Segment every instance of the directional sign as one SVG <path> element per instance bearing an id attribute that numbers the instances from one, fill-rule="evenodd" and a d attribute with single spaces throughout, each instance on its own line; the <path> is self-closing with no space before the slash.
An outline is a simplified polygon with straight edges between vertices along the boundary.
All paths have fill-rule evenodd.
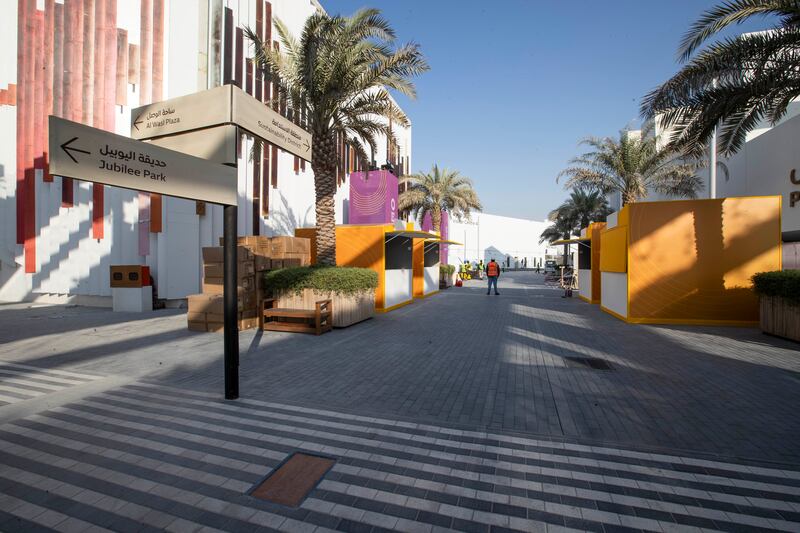
<path id="1" fill-rule="evenodd" d="M 226 85 L 216 88 L 140 107 L 133 110 L 131 116 L 131 137 L 135 139 L 150 139 L 195 130 L 201 130 L 223 124 L 233 124 L 264 140 L 308 161 L 312 159 L 312 138 L 311 134 L 282 116 L 263 103 L 257 100 L 234 85 Z"/>
<path id="2" fill-rule="evenodd" d="M 227 205 L 237 205 L 237 171 L 233 167 L 217 164 L 195 157 L 56 117 L 49 116 L 49 140 L 50 170 L 53 174 L 130 189 Z"/>
<path id="3" fill-rule="evenodd" d="M 232 111 L 234 123 L 258 137 L 310 162 L 312 155 L 311 146 L 312 138 L 310 134 L 254 98 L 250 96 L 233 85 Z"/>
<path id="4" fill-rule="evenodd" d="M 237 127 L 233 125 L 223 125 L 201 130 L 196 130 L 152 139 L 147 142 L 172 150 L 204 159 L 214 163 L 236 166 L 237 162 Z"/>

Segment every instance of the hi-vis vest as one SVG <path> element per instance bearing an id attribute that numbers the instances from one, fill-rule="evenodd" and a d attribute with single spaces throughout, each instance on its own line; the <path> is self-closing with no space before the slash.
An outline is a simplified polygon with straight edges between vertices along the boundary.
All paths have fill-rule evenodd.
<path id="1" fill-rule="evenodd" d="M 499 268 L 497 263 L 495 262 L 490 262 L 487 266 L 487 276 L 491 277 L 495 277 L 499 275 Z"/>

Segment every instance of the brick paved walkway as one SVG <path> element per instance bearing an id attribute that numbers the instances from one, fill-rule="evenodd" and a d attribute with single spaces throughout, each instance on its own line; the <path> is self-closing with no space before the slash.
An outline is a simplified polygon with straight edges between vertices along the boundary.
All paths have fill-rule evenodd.
<path id="1" fill-rule="evenodd" d="M 221 335 L 186 333 L 182 315 L 173 311 L 135 317 L 88 309 L 0 307 L 0 440 L 0 530 L 5 531 L 306 531 L 334 529 L 352 531 L 428 531 L 448 529 L 467 531 L 800 530 L 800 433 L 796 411 L 800 403 L 798 346 L 745 328 L 669 328 L 626 325 L 577 300 L 564 300 L 531 273 L 505 275 L 499 297 L 486 296 L 482 285 L 454 289 L 363 324 L 320 337 L 283 334 L 242 333 L 242 400 L 221 401 Z M 291 453 L 299 450 L 333 457 L 337 464 L 297 509 L 252 499 L 247 492 Z M 565 359 L 590 356 L 608 360 L 613 370 L 593 370 Z"/>

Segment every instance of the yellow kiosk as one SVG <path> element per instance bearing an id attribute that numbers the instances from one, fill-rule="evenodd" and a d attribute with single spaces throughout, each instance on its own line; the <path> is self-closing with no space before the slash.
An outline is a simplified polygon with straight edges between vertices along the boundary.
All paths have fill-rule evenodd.
<path id="1" fill-rule="evenodd" d="M 608 218 L 607 227 L 601 231 L 600 267 L 602 288 L 601 305 L 603 310 L 627 322 L 637 323 L 728 325 L 756 325 L 759 318 L 758 298 L 751 289 L 751 278 L 756 272 L 781 270 L 781 196 L 764 196 L 697 200 L 686 200 L 632 203 Z"/>

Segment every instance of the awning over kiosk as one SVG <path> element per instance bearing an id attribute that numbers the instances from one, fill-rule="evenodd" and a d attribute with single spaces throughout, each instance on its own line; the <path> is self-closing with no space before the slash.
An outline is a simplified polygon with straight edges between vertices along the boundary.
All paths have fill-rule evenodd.
<path id="1" fill-rule="evenodd" d="M 428 244 L 440 244 L 459 245 L 463 245 L 463 243 L 458 242 L 449 240 L 445 240 L 437 238 L 433 238 L 435 239 L 426 239 L 425 243 Z"/>
<path id="2" fill-rule="evenodd" d="M 591 238 L 580 238 L 564 239 L 552 242 L 551 245 L 578 244 L 584 244 L 591 241 Z"/>
<path id="3" fill-rule="evenodd" d="M 392 231 L 386 232 L 386 236 L 390 238 L 403 237 L 407 238 L 420 239 L 429 239 L 437 237 L 430 233 L 421 231 L 405 230 L 400 230 L 398 231 Z"/>

